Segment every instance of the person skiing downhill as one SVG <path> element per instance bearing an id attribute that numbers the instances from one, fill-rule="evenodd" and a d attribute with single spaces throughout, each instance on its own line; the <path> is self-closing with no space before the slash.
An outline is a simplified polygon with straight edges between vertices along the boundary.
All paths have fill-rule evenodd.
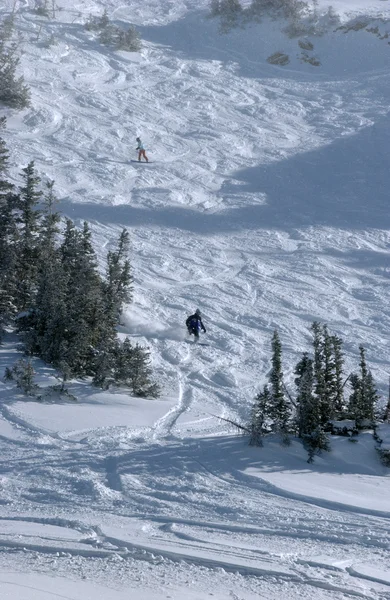
<path id="1" fill-rule="evenodd" d="M 136 149 L 138 152 L 138 161 L 141 162 L 141 158 L 144 157 L 146 162 L 149 162 L 148 158 L 146 155 L 146 153 L 142 142 L 140 137 L 138 137 L 136 138 L 137 144 L 138 144 Z"/>
<path id="2" fill-rule="evenodd" d="M 199 341 L 199 334 L 201 329 L 206 334 L 206 329 L 202 321 L 200 309 L 196 309 L 195 313 L 189 316 L 186 320 L 186 324 L 189 335 L 194 335 L 195 341 Z"/>

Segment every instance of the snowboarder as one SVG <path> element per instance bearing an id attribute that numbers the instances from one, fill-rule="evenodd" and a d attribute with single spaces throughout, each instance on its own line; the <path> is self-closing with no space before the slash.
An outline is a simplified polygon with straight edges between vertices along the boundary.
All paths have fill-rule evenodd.
<path id="1" fill-rule="evenodd" d="M 189 335 L 195 335 L 195 341 L 199 341 L 199 333 L 201 329 L 206 334 L 206 329 L 203 324 L 200 310 L 196 309 L 195 313 L 189 316 L 186 320 L 186 324 Z"/>
<path id="2" fill-rule="evenodd" d="M 144 157 L 147 163 L 148 162 L 149 162 L 142 142 L 140 137 L 137 137 L 136 140 L 138 144 L 136 149 L 138 152 L 138 161 L 141 162 L 141 157 Z"/>

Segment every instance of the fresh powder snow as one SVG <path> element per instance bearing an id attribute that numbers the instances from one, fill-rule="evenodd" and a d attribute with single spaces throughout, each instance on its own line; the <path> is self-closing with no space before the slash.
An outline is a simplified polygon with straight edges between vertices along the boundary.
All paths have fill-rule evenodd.
<path id="1" fill-rule="evenodd" d="M 390 2 L 383 0 L 335 0 L 332 4 L 338 19 L 321 34 L 292 38 L 282 31 L 287 22 L 268 19 L 220 34 L 218 19 L 209 19 L 209 0 L 61 0 L 48 6 L 49 17 L 37 15 L 35 0 L 1 0 L 0 18 L 14 11 L 21 52 L 20 72 L 31 89 L 31 107 L 20 112 L 0 108 L 8 127 L 2 134 L 10 151 L 10 179 L 20 186 L 20 172 L 32 159 L 42 180 L 54 180 L 60 211 L 78 224 L 89 221 L 101 264 L 124 226 L 130 232 L 135 301 L 125 312 L 119 334 L 150 348 L 154 374 L 163 391 L 158 400 L 134 398 L 126 390 L 107 392 L 92 388 L 89 381 L 72 381 L 68 387 L 78 402 L 34 401 L 17 392 L 9 382 L 0 382 L 0 600 L 207 600 L 390 599 L 390 470 L 380 463 L 371 431 L 361 433 L 354 444 L 347 437 L 332 437 L 332 450 L 307 463 L 307 453 L 296 439 L 287 449 L 270 437 L 262 448 L 252 447 L 224 419 L 247 423 L 254 397 L 268 379 L 273 330 L 280 331 L 286 386 L 294 386 L 294 366 L 302 352 L 310 349 L 312 320 L 321 321 L 344 340 L 346 374 L 357 367 L 361 343 L 383 399 L 387 396 L 390 348 L 390 215 L 389 208 Z M 83 26 L 90 14 L 100 16 L 104 9 L 114 24 L 135 25 L 142 39 L 141 52 L 119 52 L 103 45 Z M 199 306 L 207 329 L 197 346 L 186 338 L 185 318 Z M 0 347 L 0 374 L 22 356 L 16 336 L 9 334 Z M 36 358 L 37 383 L 44 387 L 58 382 L 55 371 Z M 151 165 L 137 165 L 136 137 L 141 136 Z M 378 434 L 390 448 L 390 426 L 382 424 Z M 266 60 L 276 52 L 289 58 L 284 66 Z M 318 15 L 328 12 L 328 1 L 318 2 Z"/>

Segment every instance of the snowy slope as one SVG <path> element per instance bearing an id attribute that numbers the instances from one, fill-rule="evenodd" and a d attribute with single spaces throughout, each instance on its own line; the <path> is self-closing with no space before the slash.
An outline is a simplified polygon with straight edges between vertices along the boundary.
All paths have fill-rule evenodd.
<path id="1" fill-rule="evenodd" d="M 164 395 L 156 402 L 93 391 L 86 382 L 74 382 L 71 391 L 80 399 L 77 404 L 38 404 L 14 395 L 9 386 L 0 383 L 0 597 L 15 600 L 89 599 L 170 598 L 233 600 L 360 597 L 378 600 L 390 597 L 389 548 L 390 478 L 377 459 L 374 442 L 368 433 L 353 445 L 345 439 L 334 440 L 333 451 L 309 466 L 299 443 L 286 450 L 270 441 L 263 450 L 250 448 L 215 416 L 246 419 L 254 395 L 267 378 L 271 332 L 278 327 L 283 345 L 286 382 L 292 384 L 294 363 L 310 343 L 309 324 L 317 318 L 345 340 L 346 373 L 356 366 L 359 342 L 366 346 L 368 359 L 382 393 L 386 393 L 390 344 L 388 161 L 390 78 L 388 32 L 389 2 L 335 1 L 343 25 L 366 17 L 370 25 L 358 31 L 334 31 L 311 39 L 320 67 L 305 63 L 298 42 L 281 33 L 281 23 L 267 21 L 220 37 L 217 22 L 206 19 L 207 0 L 79 1 L 60 0 L 55 21 L 34 15 L 32 0 L 17 3 L 17 28 L 23 35 L 22 70 L 32 90 L 32 107 L 20 113 L 7 112 L 12 176 L 17 183 L 19 171 L 33 158 L 41 176 L 55 180 L 62 212 L 77 221 L 90 220 L 101 260 L 123 226 L 131 232 L 136 300 L 126 313 L 121 333 L 149 346 Z M 116 24 L 136 23 L 144 43 L 141 54 L 117 53 L 100 45 L 82 26 L 89 13 L 101 14 L 104 6 Z M 184 339 L 183 320 L 198 305 L 208 330 L 203 346 L 194 347 Z M 152 164 L 134 164 L 136 136 L 141 134 Z M 17 352 L 11 338 L 0 350 L 0 369 L 14 362 Z M 285 68 L 266 61 L 273 52 L 285 52 L 291 60 Z M 42 383 L 52 372 L 36 361 Z M 13 2 L 6 0 L 0 9 L 11 10 Z M 45 45 L 52 34 L 57 45 Z"/>

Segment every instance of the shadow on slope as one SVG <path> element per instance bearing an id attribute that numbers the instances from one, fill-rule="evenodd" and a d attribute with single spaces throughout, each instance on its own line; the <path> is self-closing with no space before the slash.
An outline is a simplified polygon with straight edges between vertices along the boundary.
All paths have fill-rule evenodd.
<path id="1" fill-rule="evenodd" d="M 282 160 L 237 171 L 231 184 L 227 178 L 218 195 L 227 196 L 226 205 L 230 194 L 266 194 L 266 203 L 246 206 L 212 213 L 196 211 L 180 207 L 156 207 L 152 210 L 129 205 L 111 206 L 88 203 L 74 204 L 68 200 L 62 201 L 62 210 L 72 218 L 119 224 L 127 227 L 146 226 L 181 229 L 199 235 L 211 235 L 244 230 L 279 229 L 291 230 L 308 226 L 319 226 L 365 230 L 369 228 L 385 229 L 390 227 L 390 213 L 388 209 L 388 197 L 390 186 L 390 172 L 387 148 L 390 131 L 390 120 L 386 116 L 372 126 L 363 129 L 353 135 L 341 138 L 328 145 Z"/>
<path id="2" fill-rule="evenodd" d="M 152 486 L 145 497 L 150 508 L 156 508 L 168 502 L 191 502 L 195 493 L 197 505 L 203 505 L 206 512 L 210 507 L 210 498 L 207 492 L 209 487 L 220 500 L 218 507 L 212 506 L 222 516 L 233 516 L 243 508 L 232 503 L 231 498 L 247 494 L 248 498 L 252 497 L 252 492 L 258 494 L 258 502 L 262 502 L 261 492 L 340 510 L 353 511 L 386 517 L 390 516 L 383 508 L 389 483 L 383 476 L 385 471 L 376 455 L 372 436 L 368 433 L 360 435 L 357 444 L 350 444 L 346 438 L 332 438 L 333 451 L 316 458 L 314 465 L 307 464 L 307 455 L 300 442 L 294 440 L 289 448 L 281 447 L 276 439 L 267 439 L 263 448 L 247 447 L 247 441 L 234 437 L 204 438 L 166 445 L 150 445 L 146 448 L 137 449 L 121 456 L 115 464 L 116 474 L 126 481 L 126 474 L 130 474 L 146 484 L 152 482 Z M 380 492 L 378 499 L 369 497 L 371 492 L 380 482 L 384 487 Z M 203 494 L 199 493 L 196 482 L 201 476 Z M 339 497 L 334 494 L 340 487 L 342 492 Z M 278 483 L 272 482 L 273 475 Z M 286 478 L 286 490 L 283 482 Z"/>
<path id="3" fill-rule="evenodd" d="M 329 26 L 329 30 L 325 35 L 309 36 L 314 45 L 314 56 L 319 58 L 321 63 L 319 67 L 313 66 L 302 58 L 303 54 L 298 44 L 299 37 L 290 38 L 282 31 L 289 22 L 284 19 L 270 19 L 264 18 L 262 23 L 251 22 L 242 27 L 234 28 L 226 34 L 219 34 L 219 19 L 208 19 L 208 11 L 187 14 L 184 18 L 164 25 L 137 26 L 143 40 L 171 48 L 180 58 L 187 60 L 233 62 L 238 66 L 240 75 L 249 78 L 271 78 L 279 77 L 296 79 L 298 71 L 300 77 L 322 78 L 324 74 L 344 78 L 349 75 L 388 68 L 388 49 L 386 40 L 382 40 L 364 28 L 346 33 L 335 30 L 336 25 Z M 287 53 L 291 62 L 286 68 L 269 64 L 266 59 L 276 52 Z M 377 23 L 373 17 L 361 15 L 361 20 L 376 27 Z M 197 75 L 196 66 L 192 71 L 192 75 Z"/>

